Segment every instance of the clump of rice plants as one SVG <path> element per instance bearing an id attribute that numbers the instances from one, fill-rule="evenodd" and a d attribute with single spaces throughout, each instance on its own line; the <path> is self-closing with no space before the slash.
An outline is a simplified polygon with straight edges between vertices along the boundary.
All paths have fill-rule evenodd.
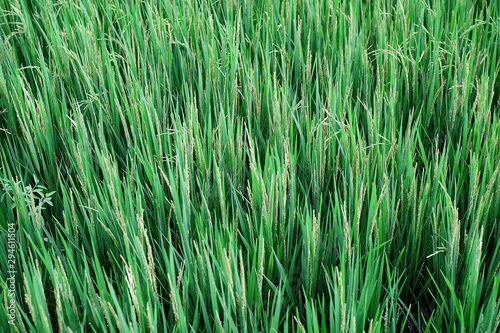
<path id="1" fill-rule="evenodd" d="M 498 332 L 500 325 L 500 1 L 463 0 L 285 1 L 139 0 L 0 0 L 0 322 L 0 332 Z"/>

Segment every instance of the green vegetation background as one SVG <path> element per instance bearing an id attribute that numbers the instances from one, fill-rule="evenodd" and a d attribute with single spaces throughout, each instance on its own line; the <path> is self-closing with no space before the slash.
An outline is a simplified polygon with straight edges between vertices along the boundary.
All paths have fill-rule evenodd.
<path id="1" fill-rule="evenodd" d="M 135 0 L 88 1 L 0 0 L 0 280 L 1 288 L 0 331 L 15 330 L 7 322 L 7 223 L 16 224 L 16 331 L 64 332 L 259 332 L 387 332 L 496 332 L 499 326 L 500 242 L 500 103 L 500 1 L 434 0 L 317 1 Z"/>

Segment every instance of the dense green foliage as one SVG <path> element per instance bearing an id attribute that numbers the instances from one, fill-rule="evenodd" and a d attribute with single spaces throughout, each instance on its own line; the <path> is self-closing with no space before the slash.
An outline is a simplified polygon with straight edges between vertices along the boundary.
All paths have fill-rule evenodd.
<path id="1" fill-rule="evenodd" d="M 10 331 L 7 314 L 8 223 L 16 223 L 16 330 L 38 332 L 197 332 L 273 331 L 332 332 L 426 331 L 495 332 L 500 324 L 500 143 L 500 1 L 435 0 L 315 1 L 105 0 L 0 0 L 0 199 L 0 282 L 1 286 L 0 331 Z"/>

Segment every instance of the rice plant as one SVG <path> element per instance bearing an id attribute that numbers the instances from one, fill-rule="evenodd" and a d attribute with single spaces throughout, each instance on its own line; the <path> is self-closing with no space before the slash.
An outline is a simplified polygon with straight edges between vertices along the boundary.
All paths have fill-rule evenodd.
<path id="1" fill-rule="evenodd" d="M 500 321 L 500 2 L 478 0 L 376 0 L 372 1 L 258 0 L 104 0 L 0 0 L 0 257 L 0 332 L 498 332 Z"/>

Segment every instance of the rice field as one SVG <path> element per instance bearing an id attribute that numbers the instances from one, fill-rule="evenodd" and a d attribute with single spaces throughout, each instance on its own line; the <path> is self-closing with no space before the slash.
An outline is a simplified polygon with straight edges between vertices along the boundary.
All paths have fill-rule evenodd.
<path id="1" fill-rule="evenodd" d="M 500 321 L 500 2 L 478 0 L 376 0 L 372 1 L 264 0 L 0 0 L 0 332 L 499 332 Z"/>

